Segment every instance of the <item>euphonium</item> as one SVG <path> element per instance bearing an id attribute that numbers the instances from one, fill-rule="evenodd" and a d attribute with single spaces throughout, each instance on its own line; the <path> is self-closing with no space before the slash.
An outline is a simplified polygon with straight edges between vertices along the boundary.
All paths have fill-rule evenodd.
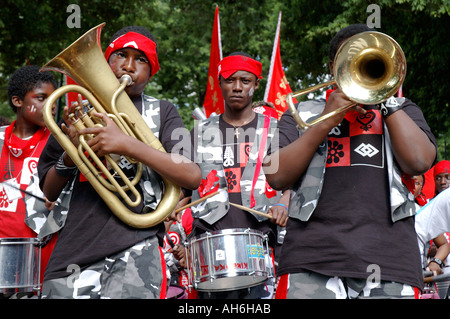
<path id="1" fill-rule="evenodd" d="M 85 33 L 85 34 L 40 69 L 65 73 L 80 85 L 67 85 L 59 88 L 53 92 L 46 102 L 44 108 L 44 120 L 52 134 L 114 214 L 122 221 L 130 226 L 137 228 L 145 228 L 153 226 L 163 221 L 173 212 L 179 200 L 180 187 L 161 175 L 164 185 L 164 195 L 156 209 L 150 213 L 140 214 L 132 212 L 113 192 L 118 192 L 129 206 L 136 206 L 141 202 L 141 197 L 135 186 L 142 174 L 142 163 L 136 163 L 137 167 L 136 177 L 130 182 L 109 154 L 105 157 L 116 173 L 121 176 L 125 186 L 119 186 L 115 179 L 87 144 L 88 136 L 80 136 L 80 144 L 78 149 L 57 125 L 51 111 L 52 106 L 59 97 L 68 92 L 78 92 L 88 100 L 97 113 L 106 113 L 127 134 L 137 138 L 146 144 L 165 153 L 164 148 L 148 126 L 124 90 L 129 81 L 126 77 L 119 82 L 106 61 L 103 55 L 100 44 L 100 35 L 105 22 Z M 97 125 L 101 125 L 97 119 L 86 116 L 76 124 L 82 127 Z M 85 155 L 86 150 L 102 172 L 93 165 Z M 129 189 L 135 198 L 133 200 L 126 193 Z"/>
<path id="2" fill-rule="evenodd" d="M 334 80 L 328 81 L 297 92 L 288 94 L 286 100 L 290 110 L 300 129 L 306 129 L 324 120 L 347 110 L 356 104 L 364 104 L 369 105 L 383 102 L 393 95 L 399 88 L 403 82 L 406 74 L 406 60 L 403 51 L 394 39 L 382 33 L 373 31 L 367 31 L 355 35 L 347 39 L 340 47 L 336 54 L 333 65 Z M 336 84 L 341 90 L 352 102 L 314 120 L 309 123 L 304 122 L 300 117 L 293 103 L 293 98 L 303 95 L 334 84 Z"/>

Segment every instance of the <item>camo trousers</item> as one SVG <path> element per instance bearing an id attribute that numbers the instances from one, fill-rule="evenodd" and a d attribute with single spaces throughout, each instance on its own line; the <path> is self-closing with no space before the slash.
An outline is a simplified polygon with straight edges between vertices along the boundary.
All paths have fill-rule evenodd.
<path id="1" fill-rule="evenodd" d="M 393 298 L 414 299 L 418 290 L 409 285 L 388 281 L 381 281 L 377 283 L 369 282 L 365 279 L 341 277 L 331 277 L 312 272 L 304 272 L 300 273 L 285 274 L 278 277 L 278 282 L 275 299 L 354 299 L 375 298 L 384 299 Z"/>
<path id="2" fill-rule="evenodd" d="M 43 282 L 43 286 L 42 299 L 98 299 L 102 298 L 109 299 L 125 299 L 129 298 L 144 299 L 163 299 L 166 297 L 167 283 L 167 278 L 166 267 L 162 252 L 158 244 L 158 240 L 155 236 L 139 243 L 113 256 L 108 257 L 96 263 L 89 266 L 81 271 L 74 265 L 68 266 L 68 272 L 73 271 L 71 275 L 67 277 L 48 280 Z"/>

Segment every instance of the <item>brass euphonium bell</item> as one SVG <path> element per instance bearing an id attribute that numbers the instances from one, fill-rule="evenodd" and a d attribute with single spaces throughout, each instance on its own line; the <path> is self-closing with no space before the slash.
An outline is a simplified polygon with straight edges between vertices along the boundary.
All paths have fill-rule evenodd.
<path id="1" fill-rule="evenodd" d="M 142 174 L 142 164 L 137 162 L 137 173 L 133 180 L 129 181 L 110 155 L 104 156 L 116 173 L 120 175 L 126 186 L 120 186 L 112 175 L 86 143 L 88 136 L 80 136 L 80 144 L 78 149 L 58 126 L 52 115 L 52 106 L 59 97 L 68 92 L 78 92 L 88 100 L 97 113 L 106 113 L 127 134 L 136 138 L 155 149 L 165 152 L 161 143 L 155 136 L 142 117 L 129 97 L 124 91 L 130 79 L 124 78 L 119 82 L 106 61 L 100 45 L 100 34 L 105 22 L 86 33 L 44 66 L 40 70 L 55 71 L 64 73 L 80 85 L 66 85 L 54 91 L 47 100 L 44 107 L 44 120 L 52 134 L 114 214 L 127 225 L 137 228 L 144 228 L 151 227 L 161 222 L 171 214 L 179 201 L 180 187 L 162 176 L 164 187 L 164 195 L 156 209 L 150 213 L 140 214 L 132 212 L 113 192 L 119 193 L 129 206 L 137 206 L 141 201 L 141 196 L 135 187 Z M 87 112 L 77 124 L 81 127 L 89 127 L 93 125 L 103 125 L 95 118 L 91 118 Z M 102 172 L 93 165 L 85 155 L 86 150 Z M 126 192 L 131 190 L 133 200 Z"/>
<path id="2" fill-rule="evenodd" d="M 328 81 L 297 92 L 288 94 L 286 98 L 289 108 L 300 129 L 306 129 L 337 114 L 345 111 L 357 104 L 370 105 L 377 104 L 383 102 L 396 93 L 406 77 L 406 60 L 403 51 L 395 40 L 383 33 L 372 31 L 367 31 L 355 35 L 347 39 L 340 47 L 336 54 L 333 65 L 334 80 Z M 324 87 L 333 85 L 337 85 L 344 94 L 353 102 L 334 111 L 320 117 L 308 123 L 304 122 L 299 115 L 297 110 L 294 105 L 293 98 L 313 92 Z"/>

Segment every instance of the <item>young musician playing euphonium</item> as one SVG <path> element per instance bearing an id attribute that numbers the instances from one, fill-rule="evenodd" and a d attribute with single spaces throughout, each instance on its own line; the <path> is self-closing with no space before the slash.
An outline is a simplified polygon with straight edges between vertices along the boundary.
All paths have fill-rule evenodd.
<path id="1" fill-rule="evenodd" d="M 116 217 L 80 172 L 55 139 L 50 138 L 42 156 L 39 168 L 42 189 L 51 200 L 64 200 L 69 202 L 67 216 L 47 269 L 43 286 L 43 298 L 165 298 L 167 286 L 166 269 L 161 249 L 165 228 L 162 221 L 155 226 L 141 229 L 130 227 Z M 86 128 L 77 133 L 69 116 L 81 101 L 70 107 L 65 107 L 63 129 L 76 145 L 78 134 L 95 134 L 94 138 L 87 143 L 98 156 L 114 153 L 132 158 L 148 167 L 139 184 L 141 196 L 145 199 L 139 206 L 130 208 L 135 213 L 155 209 L 164 191 L 159 174 L 187 189 L 195 189 L 200 183 L 200 168 L 190 160 L 191 148 L 189 136 L 175 107 L 167 101 L 159 100 L 143 94 L 145 86 L 159 68 L 156 43 L 152 35 L 143 27 L 126 27 L 114 34 L 105 52 L 105 57 L 118 80 L 124 75 L 130 75 L 132 82 L 124 89 L 153 132 L 159 139 L 167 153 L 155 149 L 134 138 L 123 133 L 105 113 L 95 115 L 107 124 L 103 127 Z M 128 177 L 134 177 L 135 169 L 126 158 L 122 157 L 119 165 Z M 170 154 L 175 145 L 181 148 L 182 154 Z"/>

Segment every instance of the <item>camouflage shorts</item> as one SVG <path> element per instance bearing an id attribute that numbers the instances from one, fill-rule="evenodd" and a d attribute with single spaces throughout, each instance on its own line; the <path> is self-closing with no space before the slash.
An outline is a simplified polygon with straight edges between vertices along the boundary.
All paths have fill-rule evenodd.
<path id="1" fill-rule="evenodd" d="M 302 272 L 282 275 L 278 279 L 276 294 L 276 299 L 352 299 L 377 298 L 381 299 L 394 298 L 415 299 L 415 291 L 412 286 L 395 282 L 387 281 L 381 281 L 377 283 L 369 282 L 365 279 L 342 277 L 331 277 L 312 272 Z"/>
<path id="2" fill-rule="evenodd" d="M 73 271 L 72 275 L 67 277 L 48 280 L 43 282 L 42 298 L 67 299 L 97 299 L 101 298 L 114 299 L 140 298 L 151 299 L 165 298 L 167 286 L 167 280 L 165 263 L 156 237 L 152 237 L 141 242 L 113 256 L 108 257 L 103 260 L 89 266 L 81 271 L 75 265 L 69 265 L 74 267 L 68 267 L 68 272 Z"/>

